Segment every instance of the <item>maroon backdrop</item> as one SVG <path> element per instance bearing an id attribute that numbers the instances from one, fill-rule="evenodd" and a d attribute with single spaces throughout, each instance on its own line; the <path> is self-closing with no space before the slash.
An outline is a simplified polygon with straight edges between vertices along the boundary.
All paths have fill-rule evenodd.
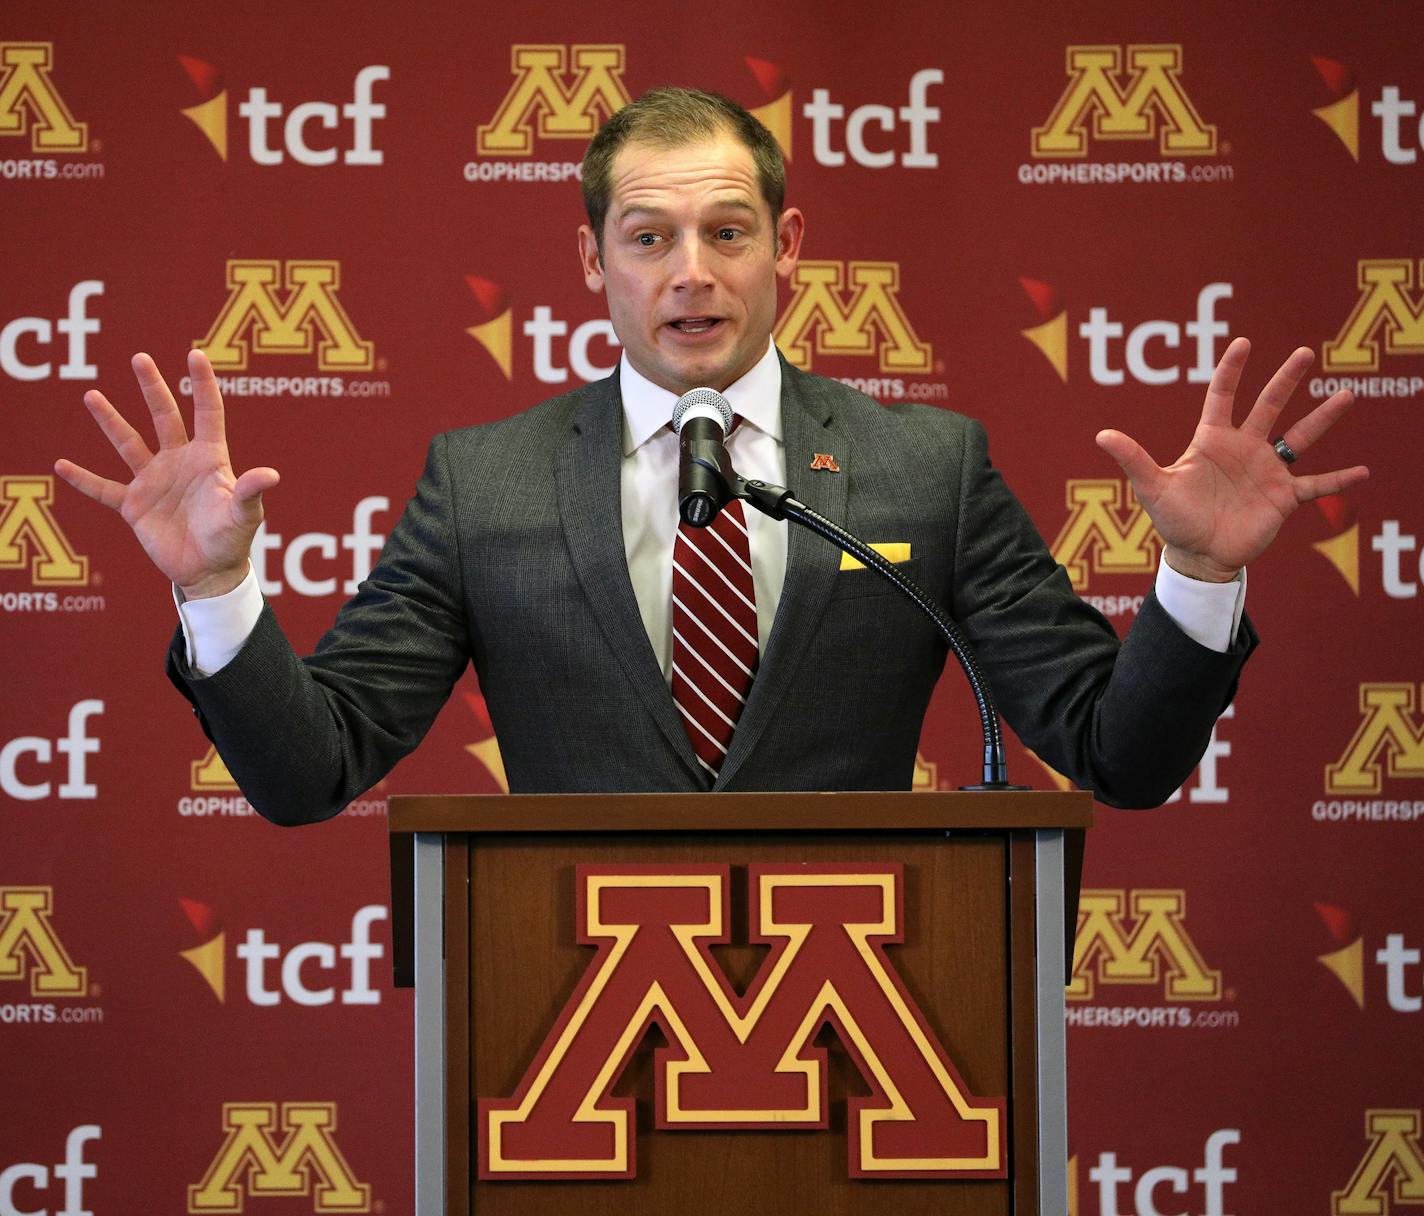
<path id="1" fill-rule="evenodd" d="M 222 357 L 235 464 L 279 466 L 260 555 L 267 593 L 298 646 L 312 645 L 401 509 L 433 431 L 504 416 L 614 364 L 607 320 L 575 270 L 576 163 L 594 114 L 657 83 L 697 83 L 761 108 L 791 152 L 789 200 L 807 212 L 806 266 L 783 302 L 782 347 L 886 400 L 922 400 L 984 419 L 997 461 L 1085 593 L 1125 628 L 1152 579 L 1154 540 L 1092 435 L 1118 425 L 1168 461 L 1190 435 L 1207 370 L 1233 333 L 1255 342 L 1248 392 L 1298 343 L 1317 349 L 1311 399 L 1347 379 L 1362 392 L 1357 411 L 1306 467 L 1368 462 L 1375 477 L 1355 494 L 1301 510 L 1251 573 L 1249 608 L 1265 640 L 1204 764 L 1176 802 L 1151 815 L 1103 811 L 1092 837 L 1070 1027 L 1075 1210 L 1086 1213 L 1393 1212 L 1424 1201 L 1421 916 L 1416 869 L 1424 812 L 1418 460 L 1424 381 L 1424 254 L 1418 223 L 1424 90 L 1417 13 L 1385 2 L 1290 13 L 1202 3 L 1149 19 L 1138 5 L 984 7 L 915 3 L 835 18 L 806 1 L 660 9 L 614 0 L 589 17 L 552 5 L 69 6 L 20 1 L 0 16 L 0 410 L 0 602 L 5 684 L 0 732 L 0 1213 L 217 1210 L 288 1211 L 409 1210 L 410 1000 L 390 989 L 384 808 L 387 791 L 498 791 L 501 770 L 475 683 L 463 684 L 419 752 L 339 820 L 286 833 L 250 814 L 159 667 L 174 608 L 121 521 L 53 480 L 59 454 L 119 474 L 78 400 L 94 384 L 138 414 L 127 357 L 148 349 L 175 380 L 195 342 Z M 952 787 L 975 773 L 972 714 L 949 677 L 925 728 L 918 785 Z M 308 1192 L 294 1144 L 352 1193 Z M 1015 747 L 1016 776 L 1049 785 L 1054 777 Z"/>

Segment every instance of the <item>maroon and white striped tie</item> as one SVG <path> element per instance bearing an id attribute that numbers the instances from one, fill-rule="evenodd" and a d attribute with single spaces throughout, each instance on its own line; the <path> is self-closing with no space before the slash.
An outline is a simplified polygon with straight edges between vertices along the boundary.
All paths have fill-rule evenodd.
<path id="1" fill-rule="evenodd" d="M 758 659 L 757 618 L 746 521 L 742 502 L 734 500 L 724 507 L 711 525 L 699 529 L 680 523 L 673 551 L 673 695 L 698 761 L 714 780 L 719 772 L 756 671 Z"/>

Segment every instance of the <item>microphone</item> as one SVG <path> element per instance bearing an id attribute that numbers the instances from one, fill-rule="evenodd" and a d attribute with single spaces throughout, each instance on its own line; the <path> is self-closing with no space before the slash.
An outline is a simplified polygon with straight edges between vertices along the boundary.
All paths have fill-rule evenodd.
<path id="1" fill-rule="evenodd" d="M 725 398 L 713 388 L 698 387 L 681 396 L 673 409 L 672 425 L 680 440 L 680 456 L 678 502 L 680 518 L 692 527 L 705 527 L 713 521 L 723 505 L 731 499 L 727 477 L 734 475 L 723 443 L 732 426 L 733 412 Z"/>

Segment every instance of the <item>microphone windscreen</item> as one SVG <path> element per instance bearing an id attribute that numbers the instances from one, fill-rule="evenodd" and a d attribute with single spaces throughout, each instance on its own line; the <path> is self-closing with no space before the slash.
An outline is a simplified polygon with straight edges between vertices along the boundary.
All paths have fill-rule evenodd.
<path id="1" fill-rule="evenodd" d="M 682 395 L 675 404 L 672 416 L 673 430 L 679 434 L 687 418 L 694 416 L 706 417 L 719 423 L 724 437 L 732 428 L 733 412 L 729 404 L 719 391 L 700 386 Z"/>

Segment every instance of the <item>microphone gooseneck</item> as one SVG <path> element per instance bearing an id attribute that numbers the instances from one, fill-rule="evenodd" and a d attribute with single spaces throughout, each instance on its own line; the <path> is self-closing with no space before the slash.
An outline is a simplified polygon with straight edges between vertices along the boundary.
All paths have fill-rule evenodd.
<path id="1" fill-rule="evenodd" d="M 794 498 L 790 490 L 757 480 L 747 480 L 728 470 L 727 496 L 740 498 L 775 520 L 790 519 L 814 532 L 884 577 L 931 619 L 946 640 L 967 679 L 976 702 L 983 738 L 983 782 L 959 788 L 980 791 L 1020 790 L 1029 788 L 1009 784 L 1006 758 L 999 715 L 979 665 L 956 622 L 914 581 L 863 541 Z"/>

